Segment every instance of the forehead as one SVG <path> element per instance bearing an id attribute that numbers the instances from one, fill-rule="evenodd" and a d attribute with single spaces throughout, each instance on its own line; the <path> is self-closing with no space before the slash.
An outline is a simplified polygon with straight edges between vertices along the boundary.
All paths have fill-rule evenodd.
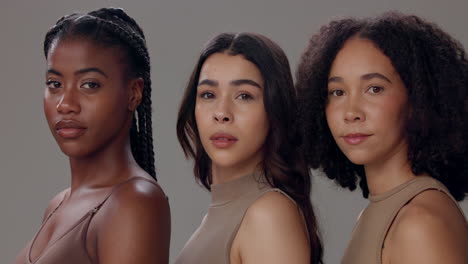
<path id="1" fill-rule="evenodd" d="M 395 74 L 396 72 L 390 59 L 377 47 L 375 43 L 367 39 L 357 37 L 353 37 L 346 41 L 341 50 L 337 54 L 331 66 L 330 75 L 343 73 L 360 75 L 372 72 L 380 72 L 390 74 Z"/>
<path id="2" fill-rule="evenodd" d="M 61 68 L 80 69 L 90 67 L 98 67 L 105 71 L 122 70 L 126 63 L 126 57 L 122 49 L 117 47 L 106 47 L 86 38 L 67 38 L 63 39 L 57 39 L 53 41 L 47 55 L 47 63 L 49 68 Z"/>
<path id="3" fill-rule="evenodd" d="M 206 79 L 211 79 L 221 81 L 229 81 L 239 79 L 248 79 L 253 80 L 257 82 L 263 86 L 263 79 L 260 71 L 256 65 L 246 59 L 241 55 L 230 55 L 226 53 L 215 53 L 207 58 L 202 66 L 199 79 L 201 80 Z"/>

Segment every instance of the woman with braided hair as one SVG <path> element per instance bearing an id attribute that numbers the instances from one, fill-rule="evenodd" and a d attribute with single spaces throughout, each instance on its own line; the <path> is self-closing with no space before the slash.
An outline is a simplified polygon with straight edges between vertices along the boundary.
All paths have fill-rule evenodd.
<path id="1" fill-rule="evenodd" d="M 389 12 L 373 18 L 336 20 L 323 27 L 311 40 L 301 59 L 297 74 L 297 85 L 303 104 L 303 124 L 309 165 L 314 168 L 321 168 L 327 177 L 352 190 L 356 189 L 358 182 L 369 204 L 360 215 L 343 258 L 343 264 L 412 263 L 468 264 L 468 226 L 462 210 L 456 202 L 462 200 L 468 192 L 468 142 L 467 138 L 468 66 L 467 56 L 462 45 L 434 24 L 413 15 L 407 15 L 396 12 Z"/>
<path id="2" fill-rule="evenodd" d="M 136 22 L 121 9 L 103 8 L 86 14 L 73 14 L 61 18 L 45 36 L 44 51 L 47 63 L 44 109 L 47 121 L 53 135 L 63 153 L 69 157 L 71 172 L 71 186 L 54 197 L 45 211 L 43 223 L 37 234 L 16 259 L 16 264 L 33 263 L 39 264 L 70 263 L 168 263 L 170 232 L 170 213 L 167 198 L 156 182 L 152 138 L 150 62 L 143 32 Z"/>

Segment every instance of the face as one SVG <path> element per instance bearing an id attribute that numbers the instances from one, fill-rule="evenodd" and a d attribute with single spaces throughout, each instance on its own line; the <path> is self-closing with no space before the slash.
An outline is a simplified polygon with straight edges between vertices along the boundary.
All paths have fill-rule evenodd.
<path id="1" fill-rule="evenodd" d="M 259 69 L 252 63 L 240 55 L 232 56 L 225 53 L 217 53 L 210 56 L 202 66 L 198 84 L 195 111 L 195 116 L 199 134 L 203 147 L 211 159 L 213 168 L 242 168 L 246 170 L 253 171 L 263 158 L 262 149 L 269 127 L 263 100 L 264 82 Z"/>
<path id="2" fill-rule="evenodd" d="M 365 165 L 380 164 L 394 158 L 407 159 L 407 145 L 405 137 L 405 123 L 407 119 L 407 93 L 406 88 L 399 75 L 394 68 L 389 58 L 382 53 L 370 40 L 356 38 L 349 39 L 338 53 L 332 65 L 328 81 L 328 102 L 326 106 L 326 118 L 335 141 L 344 154 L 355 164 Z"/>
<path id="3" fill-rule="evenodd" d="M 62 151 L 70 157 L 86 157 L 102 150 L 116 142 L 124 142 L 128 135 L 133 110 L 136 105 L 132 105 L 133 101 L 139 95 L 135 92 L 138 85 L 135 80 L 126 80 L 124 60 L 119 56 L 114 56 L 120 51 L 116 48 L 104 48 L 84 39 L 66 39 L 53 42 L 48 53 L 47 60 L 46 85 L 44 100 L 44 109 L 47 120 L 52 133 Z"/>

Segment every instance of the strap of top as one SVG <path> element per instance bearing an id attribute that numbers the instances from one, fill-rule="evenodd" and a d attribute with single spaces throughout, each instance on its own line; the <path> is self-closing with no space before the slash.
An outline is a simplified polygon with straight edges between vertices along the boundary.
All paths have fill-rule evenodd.
<path id="1" fill-rule="evenodd" d="M 64 193 L 62 198 L 60 202 L 54 209 L 52 212 L 50 212 L 46 219 L 44 219 L 43 223 L 46 223 L 49 219 L 59 208 L 63 203 L 65 199 L 66 195 L 66 193 Z"/>
<path id="2" fill-rule="evenodd" d="M 59 242 L 63 237 L 76 228 L 80 225 L 84 223 L 84 226 L 81 233 L 82 241 L 86 241 L 86 237 L 90 223 L 94 215 L 99 209 L 118 188 L 127 183 L 136 179 L 142 179 L 156 185 L 153 181 L 140 177 L 135 176 L 120 183 L 114 186 L 104 199 L 96 206 L 84 215 L 76 222 L 65 232 L 55 240 L 41 252 L 39 256 L 34 260 L 34 263 L 40 260 L 44 254 L 48 252 L 50 248 Z M 63 203 L 67 195 L 67 191 L 65 191 L 61 201 L 47 217 L 43 222 L 40 228 L 36 234 L 31 242 L 27 251 L 26 258 L 26 263 L 31 263 L 30 256 L 30 252 L 35 242 L 37 237 L 47 222 Z M 84 242 L 83 249 L 88 256 L 89 259 L 92 263 L 92 260 L 87 251 Z"/>
<path id="3" fill-rule="evenodd" d="M 132 177 L 114 186 L 107 196 L 96 206 L 92 209 L 92 213 L 96 213 L 102 206 L 111 196 L 117 189 L 126 184 L 134 180 L 139 179 L 146 181 L 152 184 L 156 185 L 156 183 L 152 181 L 145 178 L 138 176 L 134 176 L 136 177 Z"/>
<path id="4" fill-rule="evenodd" d="M 96 213 L 111 196 L 118 188 L 136 179 L 141 179 L 156 185 L 156 183 L 143 177 L 136 176 L 128 179 L 114 186 L 107 196 L 95 207 L 86 215 L 90 216 L 85 224 L 84 228 L 82 230 L 82 241 L 85 241 L 84 243 L 84 247 L 83 248 L 90 262 L 94 264 L 93 259 L 87 250 L 85 244 L 86 244 L 86 238 L 88 233 L 89 227 L 93 218 L 93 217 Z"/>

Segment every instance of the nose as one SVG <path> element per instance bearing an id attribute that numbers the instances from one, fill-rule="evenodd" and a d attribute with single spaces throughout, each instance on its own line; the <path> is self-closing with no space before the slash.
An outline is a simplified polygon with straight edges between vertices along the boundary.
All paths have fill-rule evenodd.
<path id="1" fill-rule="evenodd" d="M 362 108 L 362 102 L 357 98 L 350 96 L 348 100 L 347 101 L 345 113 L 344 118 L 345 122 L 354 122 L 365 121 L 365 114 Z"/>
<path id="2" fill-rule="evenodd" d="M 214 118 L 217 123 L 227 123 L 231 121 L 231 119 L 228 115 L 227 116 L 225 112 L 217 112 L 214 114 Z"/>
<path id="3" fill-rule="evenodd" d="M 62 114 L 69 114 L 73 113 L 77 114 L 81 111 L 81 107 L 78 98 L 79 95 L 75 94 L 77 93 L 71 89 L 66 89 L 62 94 L 60 99 L 56 107 L 57 111 Z"/>
<path id="4" fill-rule="evenodd" d="M 231 109 L 229 102 L 226 101 L 228 100 L 219 100 L 218 104 L 217 105 L 213 114 L 213 117 L 216 123 L 224 124 L 233 122 L 233 117 Z"/>

